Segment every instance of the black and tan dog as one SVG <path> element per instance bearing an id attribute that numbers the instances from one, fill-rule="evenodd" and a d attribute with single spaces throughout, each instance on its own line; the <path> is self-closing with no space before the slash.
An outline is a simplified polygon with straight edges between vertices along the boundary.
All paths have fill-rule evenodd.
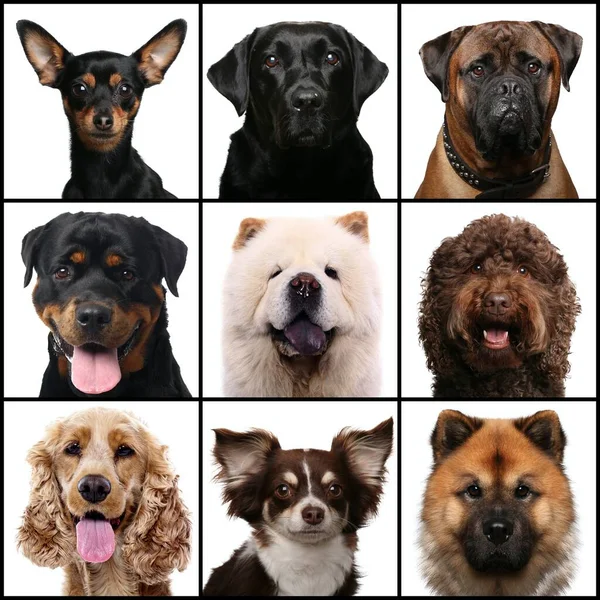
<path id="1" fill-rule="evenodd" d="M 177 281 L 185 265 L 187 248 L 183 242 L 142 218 L 127 217 L 119 214 L 82 213 L 65 213 L 28 233 L 23 239 L 22 257 L 26 266 L 25 287 L 31 281 L 33 267 L 39 276 L 32 297 L 37 314 L 51 330 L 48 347 L 51 360 L 43 378 L 40 397 L 71 397 L 91 395 L 142 397 L 190 397 L 171 349 L 168 331 L 164 289 L 161 284 L 163 276 L 171 292 L 177 297 Z"/>
<path id="2" fill-rule="evenodd" d="M 429 161 L 424 179 L 415 198 L 476 198 L 481 199 L 526 198 L 537 199 L 560 198 L 577 199 L 577 193 L 556 145 L 550 126 L 558 102 L 561 83 L 569 91 L 569 80 L 581 53 L 582 37 L 560 26 L 538 22 L 516 22 L 502 21 L 458 28 L 424 44 L 420 52 L 426 75 L 440 91 L 446 106 L 444 123 Z"/>
<path id="3" fill-rule="evenodd" d="M 69 122 L 71 134 L 71 178 L 65 186 L 62 197 L 72 199 L 177 198 L 164 189 L 160 176 L 145 163 L 131 144 L 134 120 L 138 113 L 144 90 L 161 82 L 165 74 L 178 55 L 185 38 L 187 26 L 182 18 L 170 23 L 130 56 L 104 51 L 91 52 L 77 56 L 72 54 L 41 26 L 31 21 L 22 20 L 17 23 L 17 30 L 27 58 L 38 75 L 40 84 L 60 89 L 64 110 Z M 157 128 L 168 120 L 157 118 L 154 123 Z"/>

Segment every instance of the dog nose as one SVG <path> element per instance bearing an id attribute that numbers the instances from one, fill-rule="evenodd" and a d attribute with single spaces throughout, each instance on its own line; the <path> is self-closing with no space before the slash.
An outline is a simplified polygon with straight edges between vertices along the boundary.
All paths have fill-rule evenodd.
<path id="1" fill-rule="evenodd" d="M 324 517 L 324 512 L 321 508 L 308 506 L 303 509 L 302 513 L 302 517 L 305 522 L 311 525 L 315 525 L 319 524 L 323 521 Z"/>
<path id="2" fill-rule="evenodd" d="M 87 331 L 90 332 L 97 331 L 111 322 L 111 309 L 100 304 L 90 303 L 83 303 L 76 310 L 76 317 L 77 323 Z"/>
<path id="3" fill-rule="evenodd" d="M 311 108 L 319 109 L 322 104 L 322 98 L 317 89 L 315 88 L 305 88 L 299 87 L 293 94 L 291 100 L 292 106 L 299 111 Z"/>
<path id="4" fill-rule="evenodd" d="M 492 314 L 500 315 L 505 313 L 507 309 L 511 308 L 511 299 L 507 294 L 503 293 L 489 293 L 485 298 L 484 305 L 488 312 Z"/>
<path id="5" fill-rule="evenodd" d="M 488 520 L 483 523 L 483 533 L 494 545 L 498 546 L 508 541 L 513 532 L 513 526 L 511 522 L 505 519 L 498 518 Z"/>
<path id="6" fill-rule="evenodd" d="M 104 477 L 97 475 L 87 475 L 80 480 L 77 487 L 80 494 L 86 501 L 93 503 L 98 503 L 103 501 L 109 494 L 111 490 L 110 482 Z"/>
<path id="7" fill-rule="evenodd" d="M 112 116 L 103 114 L 95 115 L 93 121 L 95 126 L 98 130 L 105 131 L 111 129 L 113 125 L 113 121 Z"/>
<path id="8" fill-rule="evenodd" d="M 296 275 L 290 282 L 291 287 L 297 295 L 307 298 L 312 295 L 314 296 L 321 292 L 321 286 L 314 275 L 303 272 Z"/>

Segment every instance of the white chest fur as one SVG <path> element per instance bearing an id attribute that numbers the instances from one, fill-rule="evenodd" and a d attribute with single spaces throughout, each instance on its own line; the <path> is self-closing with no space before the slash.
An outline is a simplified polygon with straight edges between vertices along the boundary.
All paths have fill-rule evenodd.
<path id="1" fill-rule="evenodd" d="M 259 560 L 269 575 L 277 583 L 279 596 L 331 596 L 341 586 L 352 567 L 353 561 L 353 552 L 344 543 L 344 538 L 340 535 L 333 539 L 317 544 L 304 544 L 292 541 L 276 533 L 269 546 L 264 548 L 257 549 Z"/>

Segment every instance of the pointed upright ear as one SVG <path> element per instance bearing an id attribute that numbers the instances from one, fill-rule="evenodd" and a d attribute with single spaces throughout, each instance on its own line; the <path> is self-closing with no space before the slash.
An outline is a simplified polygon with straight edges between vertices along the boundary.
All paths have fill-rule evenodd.
<path id="1" fill-rule="evenodd" d="M 187 26 L 186 20 L 179 19 L 171 22 L 132 55 L 138 63 L 140 72 L 147 88 L 162 82 L 166 72 L 178 55 L 186 36 Z"/>
<path id="2" fill-rule="evenodd" d="M 249 69 L 250 57 L 258 29 L 239 42 L 220 60 L 211 66 L 207 74 L 208 78 L 214 87 L 234 105 L 239 117 L 243 114 L 247 107 L 249 95 Z"/>
<path id="3" fill-rule="evenodd" d="M 63 69 L 70 54 L 56 39 L 43 28 L 34 22 L 26 20 L 19 20 L 16 25 L 19 36 L 27 58 L 38 75 L 40 83 L 51 87 L 57 87 L 57 77 Z"/>

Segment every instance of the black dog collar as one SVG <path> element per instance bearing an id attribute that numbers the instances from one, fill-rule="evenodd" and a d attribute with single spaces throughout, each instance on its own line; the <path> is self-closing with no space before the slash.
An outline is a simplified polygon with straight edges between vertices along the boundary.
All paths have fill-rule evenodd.
<path id="1" fill-rule="evenodd" d="M 499 179 L 489 179 L 476 174 L 457 153 L 451 141 L 445 117 L 444 116 L 443 131 L 444 143 L 446 154 L 451 165 L 456 172 L 463 180 L 474 188 L 482 191 L 475 199 L 511 199 L 526 198 L 538 188 L 550 175 L 549 171 L 550 167 L 549 162 L 551 150 L 551 135 L 549 138 L 544 157 L 543 164 L 525 176 L 509 180 Z"/>

